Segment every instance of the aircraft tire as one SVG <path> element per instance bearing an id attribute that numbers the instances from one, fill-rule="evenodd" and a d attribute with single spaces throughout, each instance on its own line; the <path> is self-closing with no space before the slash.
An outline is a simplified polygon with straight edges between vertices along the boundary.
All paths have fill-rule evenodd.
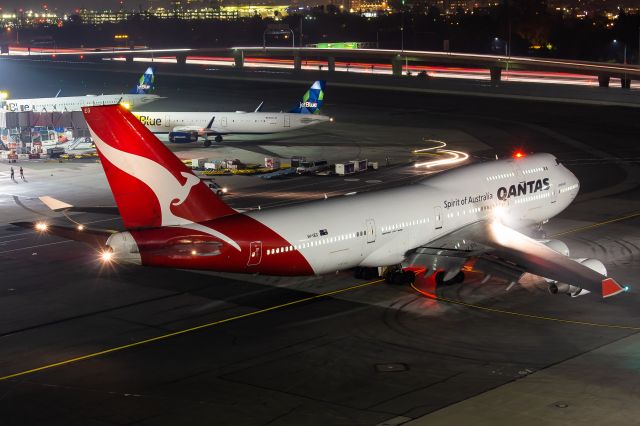
<path id="1" fill-rule="evenodd" d="M 363 268 L 359 267 L 356 267 L 354 270 L 354 278 L 358 279 L 362 279 L 363 277 Z"/>
<path id="2" fill-rule="evenodd" d="M 207 139 L 205 139 L 203 143 L 204 147 L 210 147 L 211 145 L 211 141 Z"/>
<path id="3" fill-rule="evenodd" d="M 216 135 L 215 137 L 215 141 L 218 143 L 222 142 L 223 139 L 221 135 Z"/>

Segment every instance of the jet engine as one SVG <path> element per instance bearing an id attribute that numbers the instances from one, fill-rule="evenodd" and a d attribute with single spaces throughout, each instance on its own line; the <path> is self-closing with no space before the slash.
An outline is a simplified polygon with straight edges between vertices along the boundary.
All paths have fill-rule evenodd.
<path id="1" fill-rule="evenodd" d="M 175 132 L 170 132 L 168 136 L 171 143 L 185 143 L 196 142 L 198 139 L 198 132 L 194 131 L 173 131 Z"/>
<path id="2" fill-rule="evenodd" d="M 548 290 L 552 294 L 566 294 L 575 297 L 581 296 L 589 293 L 589 291 L 576 286 L 551 280 L 546 280 L 549 284 Z M 606 268 L 602 262 L 596 259 L 588 258 L 577 258 L 572 260 L 584 265 L 598 273 L 606 277 L 607 273 Z"/>
<path id="3" fill-rule="evenodd" d="M 568 257 L 570 255 L 570 251 L 568 247 L 563 241 L 559 240 L 555 240 L 551 239 L 553 240 L 538 240 L 538 243 L 539 242 L 550 248 L 556 252 L 566 256 Z"/>

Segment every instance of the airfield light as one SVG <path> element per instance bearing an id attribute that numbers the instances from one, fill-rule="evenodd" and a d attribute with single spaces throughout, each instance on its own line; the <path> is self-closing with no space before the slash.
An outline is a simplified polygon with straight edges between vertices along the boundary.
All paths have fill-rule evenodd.
<path id="1" fill-rule="evenodd" d="M 84 225 L 82 224 L 78 224 L 77 226 L 77 230 L 79 231 L 83 231 L 84 229 Z"/>
<path id="2" fill-rule="evenodd" d="M 35 225 L 36 230 L 43 232 L 47 231 L 48 227 L 47 223 L 43 222 L 37 222 Z"/>
<path id="3" fill-rule="evenodd" d="M 110 263 L 113 259 L 113 251 L 109 248 L 102 250 L 102 252 L 100 254 L 100 258 L 103 263 Z"/>
<path id="4" fill-rule="evenodd" d="M 334 122 L 334 118 L 332 117 L 330 117 L 329 120 L 330 122 Z"/>
<path id="5" fill-rule="evenodd" d="M 129 102 L 121 102 L 120 105 L 121 105 L 128 110 L 129 110 L 131 106 Z"/>
<path id="6" fill-rule="evenodd" d="M 4 100 L 8 99 L 9 95 L 10 94 L 6 91 L 1 91 L 0 94 L 0 100 Z"/>
<path id="7" fill-rule="evenodd" d="M 228 192 L 228 188 L 227 187 L 223 187 L 222 190 L 223 193 L 227 193 Z"/>
<path id="8" fill-rule="evenodd" d="M 197 255 L 197 251 L 196 250 L 192 250 L 191 253 L 191 255 L 195 255 L 193 256 Z"/>

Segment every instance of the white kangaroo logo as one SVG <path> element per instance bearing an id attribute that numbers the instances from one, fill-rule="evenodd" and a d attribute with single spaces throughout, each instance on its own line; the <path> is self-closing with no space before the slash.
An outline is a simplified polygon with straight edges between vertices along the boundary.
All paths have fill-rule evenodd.
<path id="1" fill-rule="evenodd" d="M 181 175 L 187 179 L 185 185 L 181 184 L 175 176 L 165 168 L 153 160 L 116 149 L 101 140 L 92 130 L 91 132 L 96 146 L 109 162 L 122 171 L 142 181 L 153 191 L 157 198 L 161 209 L 161 226 L 179 226 L 200 231 L 216 237 L 224 241 L 241 251 L 240 246 L 229 237 L 217 231 L 176 215 L 171 210 L 171 206 L 179 206 L 186 200 L 192 188 L 199 183 L 200 179 L 191 173 L 181 172 Z"/>

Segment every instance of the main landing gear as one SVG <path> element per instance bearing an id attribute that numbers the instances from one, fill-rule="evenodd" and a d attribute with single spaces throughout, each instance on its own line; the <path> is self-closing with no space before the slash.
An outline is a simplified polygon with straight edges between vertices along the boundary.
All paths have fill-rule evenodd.
<path id="1" fill-rule="evenodd" d="M 385 280 L 388 284 L 395 285 L 410 285 L 414 283 L 415 279 L 415 272 L 408 270 L 402 270 L 402 268 L 397 267 L 395 268 L 389 268 L 385 274 Z"/>
<path id="2" fill-rule="evenodd" d="M 210 140 L 207 138 L 205 138 L 203 143 L 204 147 L 210 147 L 212 144 L 211 140 Z M 222 142 L 223 139 L 221 135 L 216 135 L 214 139 L 215 141 L 215 142 L 219 143 Z"/>
<path id="3" fill-rule="evenodd" d="M 379 277 L 378 268 L 368 267 L 356 267 L 354 270 L 354 277 L 357 279 L 363 279 L 368 280 L 372 279 L 377 278 Z"/>

